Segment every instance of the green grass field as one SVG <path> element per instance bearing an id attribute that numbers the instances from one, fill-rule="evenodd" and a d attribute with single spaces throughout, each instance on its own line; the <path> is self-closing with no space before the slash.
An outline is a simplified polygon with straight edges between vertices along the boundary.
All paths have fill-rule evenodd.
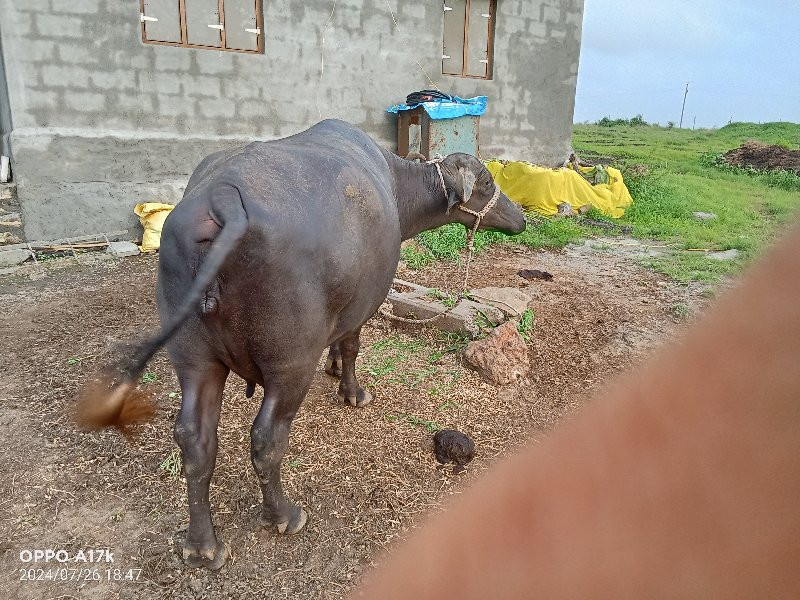
<path id="1" fill-rule="evenodd" d="M 694 130 L 644 126 L 619 126 L 575 125 L 573 132 L 573 144 L 580 157 L 608 157 L 621 166 L 634 202 L 620 222 L 631 226 L 633 237 L 658 240 L 675 245 L 676 251 L 672 256 L 652 261 L 650 266 L 680 281 L 717 279 L 723 275 L 735 272 L 752 259 L 796 213 L 800 203 L 800 177 L 786 172 L 763 174 L 716 166 L 718 156 L 750 139 L 794 149 L 800 148 L 800 125 L 787 123 L 735 123 L 717 130 Z M 739 260 L 722 262 L 707 259 L 702 252 L 689 252 L 685 250 L 724 250 L 737 248 L 741 253 Z M 694 211 L 713 212 L 718 219 L 702 221 L 692 217 Z M 641 169 L 630 169 L 635 164 L 647 164 L 649 174 L 635 175 Z"/>
<path id="2" fill-rule="evenodd" d="M 598 159 L 622 169 L 634 202 L 623 218 L 614 222 L 630 228 L 632 237 L 671 245 L 674 251 L 670 256 L 649 261 L 646 265 L 681 281 L 715 281 L 742 268 L 791 220 L 800 207 L 800 177 L 788 172 L 762 173 L 719 167 L 719 155 L 750 139 L 794 149 L 800 148 L 800 125 L 788 123 L 735 123 L 717 130 L 689 130 L 646 125 L 575 125 L 572 144 L 580 158 Z M 585 224 L 579 219 L 547 219 L 534 217 L 526 232 L 514 238 L 513 242 L 536 248 L 557 248 L 586 237 L 608 233 Z M 418 235 L 415 244 L 404 249 L 403 256 L 410 268 L 419 268 L 436 260 L 456 258 L 466 242 L 463 227 L 452 225 Z M 741 255 L 736 260 L 720 262 L 706 258 L 704 251 L 738 249 Z M 481 233 L 476 241 L 478 252 L 489 243 L 507 243 L 513 241 L 498 233 Z M 692 216 L 695 211 L 716 213 L 717 219 L 702 221 Z"/>

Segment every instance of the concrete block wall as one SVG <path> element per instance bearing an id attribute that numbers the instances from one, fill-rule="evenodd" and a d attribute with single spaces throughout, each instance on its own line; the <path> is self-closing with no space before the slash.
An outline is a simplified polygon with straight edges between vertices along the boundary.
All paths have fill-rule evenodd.
<path id="1" fill-rule="evenodd" d="M 389 0 L 399 27 L 382 0 L 338 0 L 331 16 L 331 1 L 264 0 L 265 54 L 257 55 L 142 44 L 138 2 L 111 0 L 0 0 L 0 40 L 13 130 L 10 139 L 14 172 L 29 239 L 44 239 L 127 227 L 138 232 L 132 205 L 144 200 L 176 202 L 193 168 L 207 153 L 256 139 L 266 140 L 297 133 L 323 118 L 338 117 L 358 125 L 380 143 L 393 149 L 396 139 L 395 117 L 384 110 L 413 90 L 431 87 L 428 75 L 441 90 L 464 96 L 489 95 L 488 113 L 481 119 L 481 155 L 526 159 L 550 164 L 560 162 L 568 153 L 583 11 L 583 0 L 498 0 L 493 79 L 489 81 L 441 76 L 442 3 L 435 1 L 404 2 Z"/>

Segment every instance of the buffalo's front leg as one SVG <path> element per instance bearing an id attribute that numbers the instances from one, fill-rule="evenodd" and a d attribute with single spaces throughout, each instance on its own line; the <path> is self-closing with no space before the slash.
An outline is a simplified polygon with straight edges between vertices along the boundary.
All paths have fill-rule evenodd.
<path id="1" fill-rule="evenodd" d="M 182 368 L 177 369 L 182 392 L 182 405 L 176 420 L 174 432 L 175 439 L 181 449 L 188 490 L 189 522 L 186 539 L 183 550 L 183 558 L 189 567 L 205 567 L 214 570 L 219 569 L 227 559 L 228 549 L 216 538 L 211 517 L 209 498 L 209 487 L 217 453 L 217 427 L 219 420 L 223 388 L 229 371 L 222 364 L 209 364 L 188 369 Z"/>
<path id="2" fill-rule="evenodd" d="M 279 533 L 296 533 L 302 529 L 307 519 L 307 513 L 300 507 L 289 502 L 284 493 L 280 478 L 280 465 L 287 448 L 291 423 L 308 390 L 314 371 L 312 363 L 304 372 L 294 374 L 279 381 L 273 380 L 266 385 L 264 399 L 251 431 L 251 456 L 253 465 L 260 481 L 263 498 L 262 521 L 267 525 L 276 526 Z"/>
<path id="3" fill-rule="evenodd" d="M 339 342 L 334 342 L 329 348 L 328 356 L 326 361 L 325 372 L 330 375 L 336 377 L 342 377 L 342 368 L 343 364 L 342 359 L 342 354 Z"/>
<path id="4" fill-rule="evenodd" d="M 355 361 L 360 348 L 360 327 L 356 332 L 340 340 L 338 344 L 341 352 L 341 378 L 338 393 L 339 397 L 348 402 L 353 406 L 362 407 L 368 405 L 372 400 L 372 395 L 358 384 L 355 374 Z"/>

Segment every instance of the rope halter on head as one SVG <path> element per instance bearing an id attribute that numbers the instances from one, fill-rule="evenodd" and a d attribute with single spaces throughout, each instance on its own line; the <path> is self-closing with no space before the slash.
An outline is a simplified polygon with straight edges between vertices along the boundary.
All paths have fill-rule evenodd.
<path id="1" fill-rule="evenodd" d="M 468 247 L 471 253 L 473 246 L 475 233 L 480 225 L 481 221 L 496 204 L 501 192 L 499 187 L 495 182 L 495 189 L 493 195 L 484 207 L 479 211 L 475 211 L 465 206 L 465 202 L 459 202 L 456 207 L 464 212 L 474 216 L 475 220 L 468 236 Z M 447 197 L 448 193 L 442 171 L 440 165 L 444 157 L 436 157 L 427 163 L 433 163 L 437 171 L 445 197 Z"/>
<path id="2" fill-rule="evenodd" d="M 464 276 L 461 293 L 457 297 L 462 298 L 468 297 L 468 283 L 471 261 L 474 248 L 474 237 L 481 221 L 496 204 L 500 194 L 500 187 L 495 182 L 495 190 L 491 198 L 480 212 L 464 207 L 464 202 L 458 202 L 458 208 L 463 211 L 474 216 L 476 220 L 467 236 L 468 253 L 464 268 Z M 389 319 L 401 322 L 415 324 L 422 324 L 429 323 L 449 313 L 457 307 L 460 303 L 454 303 L 443 312 L 426 319 L 421 319 L 402 317 L 392 314 L 389 310 L 382 306 L 379 311 L 383 315 Z M 426 163 L 435 165 L 438 174 L 444 195 L 448 198 L 448 193 L 440 165 L 444 157 L 437 155 Z"/>

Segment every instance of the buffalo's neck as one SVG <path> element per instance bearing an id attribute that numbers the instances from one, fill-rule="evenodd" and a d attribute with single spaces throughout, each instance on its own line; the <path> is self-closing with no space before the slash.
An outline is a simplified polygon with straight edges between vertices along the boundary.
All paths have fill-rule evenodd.
<path id="1" fill-rule="evenodd" d="M 387 152 L 387 161 L 393 176 L 402 237 L 403 241 L 413 237 L 422 231 L 435 228 L 453 220 L 445 213 L 447 204 L 439 175 L 434 165 L 414 162 L 397 157 Z"/>

